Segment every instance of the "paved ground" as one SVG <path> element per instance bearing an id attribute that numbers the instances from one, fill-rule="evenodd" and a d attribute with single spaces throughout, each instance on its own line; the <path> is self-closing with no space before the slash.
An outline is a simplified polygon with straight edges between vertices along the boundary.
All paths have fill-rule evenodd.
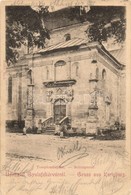
<path id="1" fill-rule="evenodd" d="M 35 134 L 29 134 L 26 136 L 20 133 L 7 133 L 6 140 L 6 148 L 7 157 L 12 158 L 25 158 L 37 160 L 46 160 L 53 161 L 57 160 L 57 153 L 59 148 L 63 148 L 62 149 L 66 146 L 66 150 L 68 150 L 74 146 L 74 145 L 78 145 L 75 147 L 86 147 L 89 155 L 101 153 L 101 154 L 110 153 L 110 154 L 123 153 L 125 144 L 124 140 L 105 141 L 95 140 L 90 140 L 89 138 L 81 137 L 75 137 L 61 138 L 58 136 L 53 135 Z M 76 148 L 74 152 L 78 152 Z M 64 151 L 65 153 L 68 151 Z"/>

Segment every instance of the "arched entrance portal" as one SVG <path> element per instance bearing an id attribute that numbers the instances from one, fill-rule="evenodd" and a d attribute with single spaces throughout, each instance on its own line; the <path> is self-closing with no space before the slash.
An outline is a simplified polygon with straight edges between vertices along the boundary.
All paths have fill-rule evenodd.
<path id="1" fill-rule="evenodd" d="M 59 99 L 55 101 L 54 106 L 54 122 L 58 121 L 57 122 L 59 121 L 66 116 L 66 104 L 64 100 L 63 99 Z"/>

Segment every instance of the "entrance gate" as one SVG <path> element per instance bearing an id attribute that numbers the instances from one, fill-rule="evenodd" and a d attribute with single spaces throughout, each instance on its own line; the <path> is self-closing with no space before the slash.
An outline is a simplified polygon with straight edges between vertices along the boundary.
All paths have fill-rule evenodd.
<path id="1" fill-rule="evenodd" d="M 63 118 L 66 116 L 66 104 L 64 100 L 63 99 L 59 99 L 55 101 L 54 106 L 54 121 L 56 124 L 56 120 L 58 122 Z"/>

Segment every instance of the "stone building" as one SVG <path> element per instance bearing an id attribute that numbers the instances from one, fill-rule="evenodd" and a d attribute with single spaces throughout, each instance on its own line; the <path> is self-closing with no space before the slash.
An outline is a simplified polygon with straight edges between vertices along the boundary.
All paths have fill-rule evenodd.
<path id="1" fill-rule="evenodd" d="M 124 48 L 115 49 L 115 48 L 109 51 L 101 44 L 97 42 L 89 42 L 86 31 L 90 25 L 87 21 L 82 23 L 74 23 L 67 26 L 59 26 L 56 28 L 51 29 L 50 35 L 51 39 L 47 41 L 46 46 L 44 49 L 35 50 L 32 54 L 26 54 L 18 61 L 17 65 L 8 67 L 7 70 L 8 75 L 7 82 L 8 99 L 7 102 L 7 121 L 24 121 L 27 127 L 38 127 L 39 120 L 41 120 L 44 127 L 53 127 L 55 123 L 61 125 L 69 123 L 72 128 L 81 130 L 88 134 L 95 134 L 97 127 L 102 127 L 113 124 L 116 120 L 124 124 L 125 122 L 125 59 Z"/>

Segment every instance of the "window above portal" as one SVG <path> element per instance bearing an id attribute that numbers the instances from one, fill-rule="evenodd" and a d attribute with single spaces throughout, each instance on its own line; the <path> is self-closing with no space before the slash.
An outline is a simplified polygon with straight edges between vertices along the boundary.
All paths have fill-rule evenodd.
<path id="1" fill-rule="evenodd" d="M 60 60 L 55 63 L 55 67 L 59 66 L 63 66 L 66 65 L 66 62 L 62 60 Z"/>
<path id="2" fill-rule="evenodd" d="M 66 63 L 64 60 L 61 60 L 57 61 L 54 65 L 55 69 L 54 70 L 54 79 L 57 80 L 66 80 L 68 77 L 68 73 Z"/>

